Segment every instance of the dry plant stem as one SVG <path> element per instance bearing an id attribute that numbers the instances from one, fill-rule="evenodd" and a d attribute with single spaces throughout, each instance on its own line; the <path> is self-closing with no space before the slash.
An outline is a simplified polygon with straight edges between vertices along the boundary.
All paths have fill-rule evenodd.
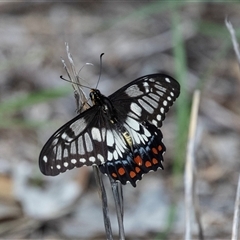
<path id="1" fill-rule="evenodd" d="M 233 222 L 232 231 L 232 240 L 237 240 L 238 238 L 239 225 L 240 211 L 240 177 L 239 175 L 238 186 L 236 196 L 235 205 Z M 234 50 L 238 61 L 239 67 L 240 65 L 240 58 L 239 45 L 237 41 L 235 31 L 230 21 L 226 18 L 225 21 L 226 26 L 228 29 L 230 33 L 233 45 Z"/>
<path id="2" fill-rule="evenodd" d="M 226 18 L 225 20 L 225 24 L 228 29 L 230 33 L 233 45 L 234 50 L 238 61 L 239 66 L 240 64 L 240 58 L 239 45 L 237 41 L 235 31 L 230 21 Z"/>
<path id="3" fill-rule="evenodd" d="M 203 234 L 202 226 L 200 218 L 200 213 L 198 205 L 198 199 L 195 193 L 195 159 L 194 152 L 195 142 L 195 138 L 197 122 L 198 113 L 200 97 L 200 93 L 198 90 L 194 92 L 191 114 L 189 132 L 187 150 L 187 152 L 185 170 L 185 202 L 186 220 L 185 225 L 185 240 L 190 240 L 192 237 L 191 229 L 192 225 L 191 226 L 192 221 L 191 219 L 193 206 L 194 207 L 196 219 L 198 224 L 199 232 L 199 239 L 204 239 Z"/>
<path id="4" fill-rule="evenodd" d="M 74 91 L 74 95 L 76 100 L 78 114 L 88 109 L 90 106 L 87 102 L 87 98 L 84 92 L 81 87 L 81 83 L 80 80 L 81 80 L 75 69 L 75 65 L 74 64 L 73 59 L 70 53 L 68 44 L 66 43 L 65 42 L 66 48 L 66 49 L 71 68 L 71 72 L 69 72 L 69 71 L 63 59 L 62 62 L 70 80 L 72 82 L 72 86 Z"/>
<path id="5" fill-rule="evenodd" d="M 232 230 L 232 237 L 231 239 L 233 240 L 237 240 L 238 238 L 239 225 L 240 209 L 240 174 L 239 176 L 238 185 L 237 190 L 235 203 L 234 214 Z"/>
<path id="6" fill-rule="evenodd" d="M 121 183 L 115 181 L 111 178 L 109 177 L 111 185 L 114 198 L 117 215 L 118 224 L 119 228 L 119 239 L 121 240 L 125 240 L 124 226 L 123 223 L 123 196 L 122 187 Z"/>
<path id="7" fill-rule="evenodd" d="M 98 167 L 97 166 L 93 166 L 94 175 L 97 183 L 98 184 L 99 194 L 100 197 L 102 201 L 102 205 L 103 215 L 104 223 L 106 234 L 107 240 L 113 240 L 112 230 L 111 226 L 111 222 L 109 217 L 109 213 L 107 201 L 107 197 L 104 185 L 102 179 L 102 177 L 101 172 L 100 172 Z"/>
<path id="8" fill-rule="evenodd" d="M 64 60 L 62 58 L 62 62 L 69 78 L 72 83 L 72 86 L 74 90 L 74 94 L 76 102 L 77 108 L 77 112 L 80 113 L 88 109 L 91 106 L 87 103 L 87 99 L 85 94 L 81 87 L 80 78 L 76 72 L 74 64 L 73 59 L 70 53 L 68 44 L 66 42 L 66 49 L 71 68 L 71 73 L 68 69 L 66 65 Z M 107 197 L 105 189 L 102 181 L 101 172 L 100 174 L 99 169 L 97 166 L 93 166 L 94 173 L 97 184 L 98 184 L 99 194 L 101 198 L 102 202 L 103 215 L 106 234 L 106 236 L 108 240 L 112 240 L 113 238 L 111 224 L 109 216 L 109 212 L 107 202 Z"/>

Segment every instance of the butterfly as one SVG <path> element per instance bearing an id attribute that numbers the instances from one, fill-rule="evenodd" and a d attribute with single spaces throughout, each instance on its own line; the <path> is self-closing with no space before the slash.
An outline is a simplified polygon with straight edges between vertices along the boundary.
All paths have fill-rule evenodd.
<path id="1" fill-rule="evenodd" d="M 151 171 L 155 171 L 159 168 L 163 169 L 162 165 L 164 152 L 166 148 L 162 141 L 163 137 L 160 128 L 167 112 L 180 93 L 180 86 L 178 82 L 168 75 L 162 74 L 151 74 L 139 78 L 122 87 L 114 93 L 107 97 L 102 94 L 98 89 L 91 89 L 90 94 L 90 98 L 92 102 L 92 106 L 68 122 L 55 132 L 45 144 L 39 156 L 39 165 L 41 172 L 45 175 L 55 176 L 66 171 L 77 167 L 97 165 L 102 173 L 123 184 L 130 182 L 135 188 L 137 181 L 142 179 L 142 175 Z"/>

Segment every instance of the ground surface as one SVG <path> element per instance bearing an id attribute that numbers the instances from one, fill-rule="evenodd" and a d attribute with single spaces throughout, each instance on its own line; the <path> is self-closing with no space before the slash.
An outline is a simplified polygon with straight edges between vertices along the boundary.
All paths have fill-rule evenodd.
<path id="1" fill-rule="evenodd" d="M 77 70 L 87 62 L 94 63 L 93 67 L 85 66 L 81 73 L 87 86 L 95 87 L 99 74 L 99 55 L 104 51 L 102 74 L 98 89 L 107 95 L 134 79 L 143 75 L 161 71 L 167 72 L 181 82 L 182 98 L 186 98 L 187 107 L 191 107 L 191 100 L 194 89 L 201 89 L 201 97 L 195 154 L 196 158 L 197 179 L 196 188 L 199 197 L 204 233 L 207 239 L 230 239 L 236 190 L 240 166 L 240 78 L 239 67 L 232 49 L 231 39 L 223 21 L 227 15 L 237 31 L 240 25 L 240 5 L 235 3 L 194 3 L 174 2 L 170 4 L 163 2 L 113 2 L 105 1 L 77 3 L 0 3 L 0 68 L 1 72 L 0 83 L 0 237 L 6 239 L 105 239 L 104 227 L 102 219 L 101 206 L 93 176 L 90 168 L 84 168 L 66 173 L 54 178 L 45 178 L 40 172 L 38 166 L 38 158 L 40 150 L 48 138 L 56 129 L 76 115 L 76 107 L 70 84 L 61 80 L 60 75 L 66 76 L 60 58 L 67 59 L 64 42 L 68 42 Z M 124 191 L 125 212 L 124 220 L 127 239 L 182 239 L 184 235 L 184 204 L 183 167 L 185 160 L 185 147 L 188 124 L 179 123 L 180 113 L 184 113 L 184 107 L 179 104 L 170 111 L 162 129 L 167 150 L 165 157 L 165 170 L 147 174 L 135 189 L 128 185 L 123 187 Z M 114 234 L 118 232 L 116 222 L 114 204 L 112 200 L 108 179 L 104 177 L 109 198 L 109 204 Z M 193 216 L 193 234 L 197 237 L 197 229 Z M 178 132 L 183 132 L 182 144 L 177 136 Z M 180 167 L 176 167 L 176 160 L 181 162 Z"/>

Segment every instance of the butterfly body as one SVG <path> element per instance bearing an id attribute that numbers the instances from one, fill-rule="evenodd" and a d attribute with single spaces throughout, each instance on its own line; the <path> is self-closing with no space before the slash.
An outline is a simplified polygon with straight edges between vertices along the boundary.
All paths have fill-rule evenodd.
<path id="1" fill-rule="evenodd" d="M 99 90 L 95 89 L 91 89 L 90 96 L 93 106 L 77 116 L 59 129 L 53 135 L 47 142 L 40 153 L 39 162 L 40 169 L 43 174 L 54 176 L 73 168 L 85 165 L 98 165 L 102 173 L 106 174 L 114 179 L 119 181 L 123 184 L 129 182 L 135 187 L 137 181 L 141 179 L 143 174 L 162 168 L 163 154 L 166 149 L 162 141 L 162 134 L 160 128 L 168 110 L 180 93 L 180 85 L 172 78 L 163 74 L 152 74 L 137 79 L 123 87 L 108 97 L 101 94 Z"/>

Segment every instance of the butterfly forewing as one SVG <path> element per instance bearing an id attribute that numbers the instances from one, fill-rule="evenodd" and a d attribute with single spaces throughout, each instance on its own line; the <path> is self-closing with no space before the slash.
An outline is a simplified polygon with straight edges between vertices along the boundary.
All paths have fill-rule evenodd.
<path id="1" fill-rule="evenodd" d="M 161 127 L 166 114 L 173 103 L 180 94 L 180 86 L 178 82 L 171 77 L 164 74 L 154 74 L 141 77 L 128 84 L 111 95 L 109 97 L 112 102 L 116 108 L 119 114 L 123 119 L 129 116 L 134 118 L 139 121 L 151 121 L 156 127 Z"/>
<path id="2" fill-rule="evenodd" d="M 103 155 L 104 153 L 101 136 L 98 136 L 98 131 L 95 131 L 95 135 L 92 134 L 95 128 L 99 129 L 98 127 L 99 123 L 104 122 L 104 115 L 101 115 L 100 106 L 93 106 L 64 125 L 58 130 L 54 133 L 44 146 L 40 154 L 39 160 L 39 164 L 41 172 L 46 175 L 50 175 L 54 176 L 69 169 L 76 167 L 80 167 L 84 165 L 101 164 L 101 156 L 93 157 L 98 153 Z"/>
<path id="3" fill-rule="evenodd" d="M 89 166 L 94 164 L 99 165 L 106 163 L 107 159 L 116 160 L 123 155 L 128 150 L 123 137 L 114 124 L 110 123 L 99 106 L 95 106 L 76 117 L 57 130 L 47 142 L 40 153 L 39 162 L 40 169 L 43 174 L 54 176 L 71 169 L 85 165 Z"/>
<path id="4" fill-rule="evenodd" d="M 137 79 L 123 87 L 108 97 L 103 96 L 98 90 L 92 89 L 93 103 L 96 104 L 67 123 L 58 130 L 53 135 L 47 142 L 40 153 L 39 162 L 40 169 L 43 174 L 53 176 L 71 169 L 75 167 L 80 167 L 84 165 L 98 165 L 101 171 L 124 184 L 129 182 L 135 187 L 137 181 L 141 179 L 143 174 L 152 170 L 155 171 L 159 168 L 162 168 L 163 154 L 166 149 L 162 141 L 162 134 L 160 128 L 167 112 L 180 93 L 180 85 L 172 78 L 163 74 L 152 74 Z"/>

